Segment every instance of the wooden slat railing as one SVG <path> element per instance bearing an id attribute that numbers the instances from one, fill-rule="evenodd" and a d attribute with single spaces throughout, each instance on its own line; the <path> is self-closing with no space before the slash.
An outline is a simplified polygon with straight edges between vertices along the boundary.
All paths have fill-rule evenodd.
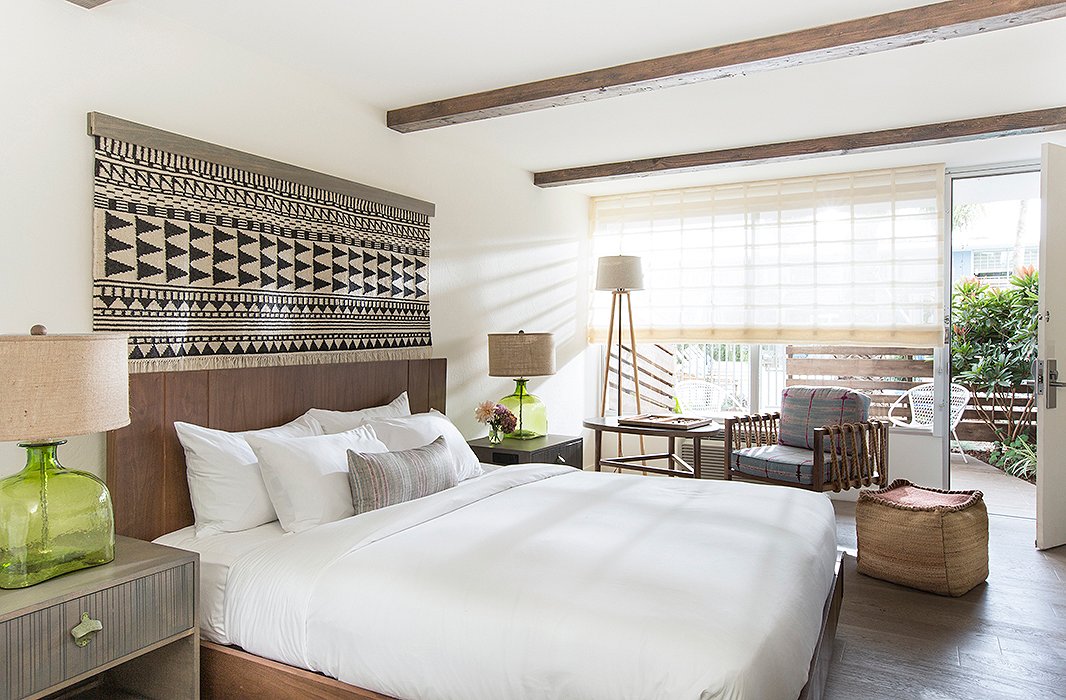
<path id="1" fill-rule="evenodd" d="M 932 348 L 823 346 L 788 346 L 786 357 L 786 385 L 843 386 L 856 389 L 870 396 L 872 400 L 871 413 L 872 417 L 885 417 L 891 404 L 913 386 L 933 380 Z M 982 419 L 978 405 L 989 415 L 993 414 L 991 400 L 985 392 L 979 392 L 974 394 L 956 430 L 960 440 L 993 441 L 998 439 L 994 431 Z M 1023 385 L 1014 389 L 1012 410 L 1019 416 L 1030 398 L 1031 390 Z M 1005 421 L 1005 411 L 994 411 L 996 419 Z M 1030 421 L 1035 431 L 1035 413 Z M 900 415 L 907 415 L 904 406 Z"/>
<path id="2" fill-rule="evenodd" d="M 641 407 L 644 412 L 657 412 L 672 411 L 674 407 L 673 388 L 675 381 L 675 363 L 674 352 L 670 347 L 656 344 L 637 344 L 637 359 L 640 379 Z M 622 346 L 622 414 L 636 412 L 633 378 L 632 354 L 627 344 Z M 607 406 L 609 410 L 616 406 L 617 378 L 616 370 L 618 358 L 617 345 L 610 348 L 612 369 L 609 379 Z"/>
<path id="3" fill-rule="evenodd" d="M 991 428 L 983 420 L 977 406 L 981 406 L 985 413 L 1006 425 L 1006 412 L 1001 408 L 994 410 L 991 400 L 985 392 L 978 392 L 972 398 L 956 430 L 960 440 L 989 441 L 995 441 L 999 439 Z M 1027 403 L 1033 398 L 1031 388 L 1024 386 L 1014 387 L 1011 409 L 1015 415 L 1016 421 L 1021 418 Z M 1036 415 L 1035 410 L 1030 415 L 1025 432 L 1035 435 L 1036 423 Z"/>
<path id="4" fill-rule="evenodd" d="M 933 375 L 932 348 L 871 347 L 823 346 L 787 346 L 786 351 L 786 385 L 842 386 L 859 390 L 871 397 L 871 417 L 885 417 L 891 404 L 913 386 L 932 381 Z"/>

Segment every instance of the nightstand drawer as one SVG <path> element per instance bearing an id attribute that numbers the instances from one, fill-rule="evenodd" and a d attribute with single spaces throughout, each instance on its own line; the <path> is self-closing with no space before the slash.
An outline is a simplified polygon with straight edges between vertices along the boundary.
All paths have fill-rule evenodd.
<path id="1" fill-rule="evenodd" d="M 195 619 L 196 565 L 191 562 L 29 613 L 0 624 L 0 675 L 8 680 L 0 688 L 0 698 L 27 696 L 103 666 L 115 660 L 190 629 Z M 103 625 L 85 646 L 78 646 L 71 632 L 82 620 L 83 612 Z"/>
<path id="2" fill-rule="evenodd" d="M 582 445 L 581 440 L 569 443 L 551 446 L 543 449 L 537 452 L 532 455 L 532 461 L 554 464 L 566 465 L 580 469 L 582 468 Z"/>

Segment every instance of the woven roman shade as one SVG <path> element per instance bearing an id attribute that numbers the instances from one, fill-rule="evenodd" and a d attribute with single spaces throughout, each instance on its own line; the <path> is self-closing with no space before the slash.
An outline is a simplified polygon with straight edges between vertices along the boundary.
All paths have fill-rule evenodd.
<path id="1" fill-rule="evenodd" d="M 829 343 L 855 345 L 931 346 L 943 343 L 944 291 L 943 200 L 944 166 L 924 166 L 598 197 L 591 200 L 592 260 L 615 255 L 639 256 L 644 264 L 644 290 L 634 310 L 635 333 L 644 342 Z M 606 340 L 610 295 L 591 294 L 589 340 L 595 343 Z"/>
<path id="2" fill-rule="evenodd" d="M 107 431 L 129 424 L 127 337 L 122 334 L 95 333 L 79 335 L 0 335 L 0 441 L 37 442 L 76 435 Z"/>

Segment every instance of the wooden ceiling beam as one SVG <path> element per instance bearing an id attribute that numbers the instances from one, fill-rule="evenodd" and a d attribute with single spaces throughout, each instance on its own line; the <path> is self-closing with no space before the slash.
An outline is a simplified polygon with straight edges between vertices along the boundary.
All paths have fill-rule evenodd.
<path id="1" fill-rule="evenodd" d="M 1066 16 L 1066 2 L 1047 0 L 951 0 L 873 16 L 715 47 L 553 78 L 391 110 L 387 114 L 387 125 L 396 131 L 409 132 L 705 81 L 866 54 L 941 40 L 978 34 Z"/>
<path id="2" fill-rule="evenodd" d="M 892 129 L 767 144 L 569 168 L 534 173 L 534 183 L 541 188 L 664 174 L 673 174 L 764 163 L 879 151 L 889 149 L 955 143 L 997 137 L 1066 130 L 1066 106 L 1048 109 L 991 116 Z"/>

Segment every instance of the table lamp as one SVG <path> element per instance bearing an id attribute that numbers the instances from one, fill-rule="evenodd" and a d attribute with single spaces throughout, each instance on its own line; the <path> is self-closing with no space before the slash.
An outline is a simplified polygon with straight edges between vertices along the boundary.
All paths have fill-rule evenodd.
<path id="1" fill-rule="evenodd" d="M 492 333 L 488 335 L 489 375 L 495 377 L 510 377 L 516 381 L 515 392 L 497 401 L 513 412 L 517 419 L 516 429 L 505 437 L 516 439 L 533 439 L 547 434 L 547 416 L 546 407 L 540 399 L 526 391 L 526 385 L 529 377 L 551 375 L 555 373 L 555 355 L 554 336 L 549 333 Z"/>
<path id="2" fill-rule="evenodd" d="M 115 540 L 113 513 L 109 492 L 102 481 L 88 472 L 65 469 L 57 459 L 57 447 L 65 442 L 61 437 L 107 431 L 129 424 L 127 337 L 121 334 L 48 335 L 44 327 L 35 325 L 28 336 L 0 336 L 0 441 L 18 440 L 27 452 L 26 466 L 20 473 L 0 480 L 0 589 L 24 588 L 65 573 L 113 561 Z"/>

